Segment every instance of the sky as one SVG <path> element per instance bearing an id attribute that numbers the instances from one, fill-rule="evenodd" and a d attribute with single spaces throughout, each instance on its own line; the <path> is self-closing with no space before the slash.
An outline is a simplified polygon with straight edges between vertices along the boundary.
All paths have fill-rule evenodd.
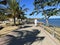
<path id="1" fill-rule="evenodd" d="M 33 4 L 34 0 L 22 0 L 20 4 L 21 5 L 25 4 L 25 7 L 29 8 L 28 12 L 25 12 L 28 14 L 26 16 L 29 18 L 43 18 L 44 16 L 43 17 L 41 13 L 37 15 L 31 15 L 33 16 L 28 15 L 34 10 L 34 5 Z"/>
<path id="2" fill-rule="evenodd" d="M 25 13 L 28 15 L 25 15 L 29 18 L 44 18 L 44 17 L 41 13 L 37 15 L 34 15 L 30 16 L 29 14 L 33 11 L 34 7 L 33 2 L 35 1 L 33 0 L 22 0 L 20 3 L 21 6 L 25 4 L 25 7 L 30 9 L 28 10 L 29 11 Z M 60 16 L 52 16 L 49 18 L 60 18 Z"/>

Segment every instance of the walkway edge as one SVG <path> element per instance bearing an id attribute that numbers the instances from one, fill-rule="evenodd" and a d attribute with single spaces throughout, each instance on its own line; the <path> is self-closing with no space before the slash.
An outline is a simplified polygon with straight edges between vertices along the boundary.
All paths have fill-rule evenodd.
<path id="1" fill-rule="evenodd" d="M 54 37 L 45 30 L 44 31 L 50 38 L 51 39 L 55 42 L 53 43 L 56 43 L 56 45 L 60 45 L 60 42 Z"/>

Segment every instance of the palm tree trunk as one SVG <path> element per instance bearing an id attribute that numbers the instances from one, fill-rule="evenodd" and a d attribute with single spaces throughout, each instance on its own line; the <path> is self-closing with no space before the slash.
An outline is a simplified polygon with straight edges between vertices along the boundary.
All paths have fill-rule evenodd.
<path id="1" fill-rule="evenodd" d="M 13 17 L 14 21 L 14 25 L 16 25 L 16 21 L 15 16 Z"/>
<path id="2" fill-rule="evenodd" d="M 15 20 L 16 17 L 14 12 L 13 15 L 14 25 L 16 25 L 16 18 Z"/>
<path id="3" fill-rule="evenodd" d="M 19 24 L 20 26 L 20 21 L 21 21 L 19 18 Z"/>

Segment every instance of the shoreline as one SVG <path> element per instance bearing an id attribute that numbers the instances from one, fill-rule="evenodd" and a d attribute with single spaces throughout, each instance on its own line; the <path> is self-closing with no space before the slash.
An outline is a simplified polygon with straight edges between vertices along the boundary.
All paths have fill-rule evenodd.
<path id="1" fill-rule="evenodd" d="M 60 18 L 58 19 L 48 19 L 49 25 L 51 25 L 56 27 L 60 27 Z M 37 21 L 40 22 L 44 22 L 42 23 L 46 24 L 46 20 L 45 19 L 41 19 Z"/>
<path id="2" fill-rule="evenodd" d="M 60 26 L 55 26 L 51 24 L 49 24 L 49 27 L 55 27 L 60 28 Z M 42 23 L 45 27 L 46 25 L 46 23 L 42 22 L 38 22 L 38 23 Z"/>

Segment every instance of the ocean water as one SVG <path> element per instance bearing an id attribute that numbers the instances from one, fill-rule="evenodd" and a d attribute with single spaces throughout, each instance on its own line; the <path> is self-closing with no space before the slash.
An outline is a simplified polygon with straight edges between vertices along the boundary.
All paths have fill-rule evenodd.
<path id="1" fill-rule="evenodd" d="M 56 27 L 60 27 L 60 19 L 48 19 L 49 23 L 49 25 L 56 26 Z M 40 22 L 46 23 L 46 20 L 44 19 L 40 20 L 37 21 Z"/>

